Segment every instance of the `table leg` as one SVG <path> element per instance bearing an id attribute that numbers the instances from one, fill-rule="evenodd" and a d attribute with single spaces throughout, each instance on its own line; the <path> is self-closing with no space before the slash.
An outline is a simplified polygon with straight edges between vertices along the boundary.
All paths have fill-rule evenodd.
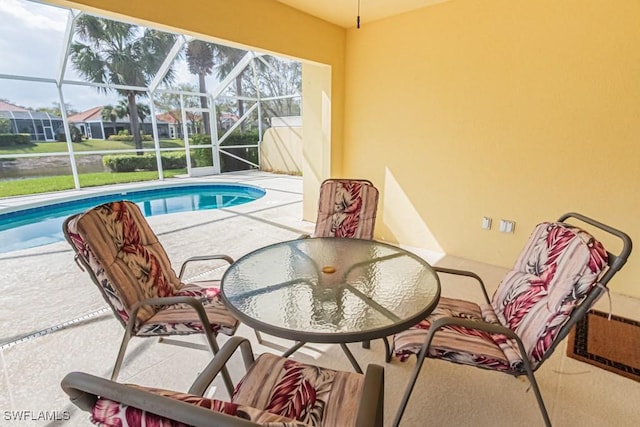
<path id="1" fill-rule="evenodd" d="M 297 343 L 285 352 L 284 352 L 282 356 L 284 357 L 288 357 L 295 352 L 300 348 L 306 344 L 305 342 L 297 342 Z"/>
<path id="2" fill-rule="evenodd" d="M 349 360 L 353 367 L 356 372 L 362 374 L 363 372 L 355 358 L 351 352 L 348 348 L 346 344 L 342 343 L 340 345 L 343 350 L 343 351 Z"/>

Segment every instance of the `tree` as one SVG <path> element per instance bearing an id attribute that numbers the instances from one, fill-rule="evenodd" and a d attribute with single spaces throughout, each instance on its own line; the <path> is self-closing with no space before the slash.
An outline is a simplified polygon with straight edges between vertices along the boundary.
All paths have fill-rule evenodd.
<path id="1" fill-rule="evenodd" d="M 150 108 L 146 103 L 137 102 L 137 108 L 138 118 L 140 122 L 144 122 L 146 118 L 150 116 L 151 112 L 150 113 Z M 128 106 L 128 100 L 124 98 L 119 100 L 117 108 L 124 112 L 124 117 L 129 115 Z"/>
<path id="2" fill-rule="evenodd" d="M 176 36 L 156 30 L 82 14 L 75 22 L 74 31 L 78 38 L 70 47 L 70 59 L 76 70 L 90 82 L 103 84 L 122 85 L 146 88 L 159 69 L 175 42 Z M 138 118 L 137 96 L 146 96 L 146 92 L 132 89 L 115 89 L 108 87 L 98 87 L 99 91 L 107 92 L 113 90 L 126 97 L 132 132 L 138 154 L 142 154 L 142 143 Z M 171 66 L 163 77 L 163 81 L 169 83 L 173 80 L 174 71 Z"/>
<path id="3" fill-rule="evenodd" d="M 63 117 L 62 111 L 60 107 L 60 102 L 53 102 L 51 107 L 41 107 L 36 109 L 35 111 L 48 113 L 59 117 Z M 72 115 L 77 113 L 77 111 L 71 107 L 71 104 L 65 103 L 65 108 L 67 115 Z"/>
<path id="4" fill-rule="evenodd" d="M 255 90 L 260 92 L 262 97 L 275 97 L 289 95 L 300 94 L 302 89 L 301 70 L 301 66 L 300 62 L 284 60 L 270 56 L 262 56 L 256 63 L 259 71 L 258 86 Z M 263 103 L 263 119 L 274 117 L 301 115 L 300 97 L 289 97 L 287 98 L 279 98 Z M 253 88 L 253 82 L 247 82 Z"/>
<path id="5" fill-rule="evenodd" d="M 103 107 L 101 114 L 103 121 L 112 123 L 113 133 L 114 135 L 117 134 L 116 129 L 116 122 L 118 118 L 123 118 L 128 116 L 128 103 L 125 99 L 125 102 L 127 105 L 123 106 L 121 101 L 117 106 L 107 105 Z"/>
<path id="6" fill-rule="evenodd" d="M 223 80 L 235 67 L 246 54 L 245 51 L 228 46 L 219 45 L 215 45 L 214 54 L 217 64 L 216 66 L 217 76 L 219 80 Z M 239 98 L 243 95 L 243 74 L 241 73 L 235 77 L 235 81 L 238 111 L 238 117 L 242 118 L 244 114 L 244 101 Z"/>
<path id="7" fill-rule="evenodd" d="M 165 92 L 160 91 L 154 98 L 155 104 L 159 111 L 166 113 L 174 119 L 182 130 L 182 120 L 180 94 Z M 178 89 L 180 92 L 195 93 L 197 90 L 194 85 L 187 83 L 178 84 Z M 185 108 L 194 108 L 198 107 L 198 103 L 194 101 L 194 97 L 188 96 L 183 96 L 183 104 Z M 189 114 L 187 114 L 187 120 L 190 120 Z"/>
<path id="8" fill-rule="evenodd" d="M 214 67 L 214 53 L 215 45 L 199 40 L 193 40 L 187 45 L 186 58 L 189 69 L 192 74 L 198 75 L 199 89 L 199 93 L 206 93 L 206 86 L 205 77 L 211 73 Z M 210 120 L 208 114 L 203 113 L 203 128 L 205 134 L 210 135 Z M 200 96 L 200 107 L 204 110 L 208 110 L 208 106 L 207 97 Z"/>
<path id="9" fill-rule="evenodd" d="M 0 118 L 0 134 L 4 134 L 13 133 L 12 131 L 11 124 L 10 120 L 6 118 Z"/>

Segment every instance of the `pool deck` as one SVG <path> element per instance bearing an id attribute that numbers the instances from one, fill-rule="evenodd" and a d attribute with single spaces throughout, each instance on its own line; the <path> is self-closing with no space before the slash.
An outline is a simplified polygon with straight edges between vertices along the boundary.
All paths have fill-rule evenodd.
<path id="1" fill-rule="evenodd" d="M 44 411 L 71 418 L 65 421 L 13 421 L 10 425 L 89 425 L 88 416 L 71 405 L 58 384 L 67 372 L 78 370 L 106 377 L 110 375 L 123 331 L 86 273 L 80 271 L 73 261 L 73 253 L 65 241 L 42 247 L 0 254 L 1 289 L 0 312 L 0 419 L 5 420 L 6 411 Z M 189 256 L 222 253 L 236 258 L 267 244 L 293 239 L 313 230 L 313 224 L 302 220 L 302 178 L 258 172 L 244 172 L 206 178 L 167 180 L 163 182 L 230 182 L 256 185 L 266 190 L 266 196 L 253 202 L 229 208 L 154 216 L 148 219 L 176 268 Z M 426 361 L 404 418 L 403 426 L 442 425 L 541 425 L 542 421 L 528 383 L 508 376 L 438 361 Z M 536 374 L 552 420 L 556 426 L 635 426 L 640 416 L 640 383 L 565 357 L 565 342 Z M 120 377 L 120 381 L 185 391 L 210 358 L 202 336 L 180 338 L 185 345 L 160 344 L 156 339 L 135 338 L 131 341 Z M 384 364 L 382 343 L 377 339 L 368 351 L 355 344 L 350 348 L 361 364 L 375 363 L 385 365 L 385 425 L 390 425 L 414 362 Z M 304 347 L 294 355 L 295 359 L 349 371 L 350 365 L 338 346 L 312 344 Z M 506 269 L 426 251 L 417 253 L 430 262 L 449 267 L 475 270 L 489 284 L 497 284 Z M 256 344 L 252 330 L 242 324 L 236 334 L 252 339 L 255 352 L 279 352 L 291 343 L 267 336 L 264 345 Z M 615 314 L 632 317 L 640 311 L 640 300 L 613 294 Z M 0 211 L 51 200 L 52 194 L 0 200 Z M 465 284 L 453 280 L 445 283 L 445 296 L 468 296 Z M 104 191 L 100 188 L 65 192 L 54 197 L 73 197 Z M 241 375 L 240 363 L 236 360 L 230 369 L 235 380 Z M 224 400 L 227 394 L 216 379 L 217 391 Z M 118 190 L 141 187 L 137 184 L 116 186 Z M 603 298 L 598 308 L 608 311 L 608 304 Z"/>

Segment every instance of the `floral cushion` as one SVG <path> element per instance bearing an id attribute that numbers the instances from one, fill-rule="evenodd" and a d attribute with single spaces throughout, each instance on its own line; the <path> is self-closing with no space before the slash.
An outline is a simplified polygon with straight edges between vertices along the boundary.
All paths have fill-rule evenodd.
<path id="1" fill-rule="evenodd" d="M 258 357 L 245 376 L 238 384 L 233 394 L 232 401 L 228 402 L 160 389 L 132 386 L 141 389 L 226 414 L 250 420 L 264 426 L 299 427 L 349 427 L 355 425 L 363 383 L 363 375 L 354 373 L 337 371 L 306 364 L 267 353 Z M 171 421 L 154 414 L 107 399 L 100 398 L 94 406 L 91 419 L 93 423 L 106 427 L 161 426 L 166 425 L 179 426 L 183 425 Z"/>
<path id="2" fill-rule="evenodd" d="M 89 272 L 93 277 L 103 296 L 120 322 L 125 326 L 129 318 L 129 314 L 118 292 L 106 275 L 104 270 L 101 265 L 93 254 L 83 238 L 77 231 L 77 223 L 80 216 L 79 214 L 70 218 L 66 223 L 66 233 L 76 252 L 77 256 L 82 258 L 91 271 Z"/>
<path id="3" fill-rule="evenodd" d="M 602 244 L 585 231 L 563 223 L 543 223 L 536 227 L 527 245 L 516 262 L 513 270 L 506 275 L 492 298 L 492 307 L 500 323 L 514 331 L 522 341 L 528 358 L 534 366 L 541 360 L 575 307 L 580 304 L 595 286 L 600 274 L 607 264 L 607 254 Z"/>
<path id="4" fill-rule="evenodd" d="M 137 206 L 132 202 L 120 201 L 101 205 L 67 221 L 66 232 L 78 255 L 84 259 L 103 295 L 120 321 L 125 327 L 135 303 L 147 298 L 175 296 L 190 296 L 202 301 L 208 318 L 215 330 L 232 335 L 238 323 L 222 303 L 219 293 L 219 282 L 206 282 L 198 284 L 182 284 L 171 267 L 166 253 Z M 138 312 L 137 335 L 148 336 L 200 333 L 203 329 L 195 310 L 187 305 L 179 304 L 164 306 L 143 306 Z"/>
<path id="5" fill-rule="evenodd" d="M 126 310 L 130 312 L 133 306 L 139 301 L 149 298 L 173 296 L 182 286 L 171 265 L 166 253 L 137 206 L 133 202 L 119 201 L 104 204 L 90 210 L 81 215 L 77 222 L 77 232 L 82 237 L 113 286 L 117 290 Z M 147 306 L 138 311 L 138 320 L 142 322 L 151 317 L 156 311 L 155 307 Z"/>
<path id="6" fill-rule="evenodd" d="M 265 427 L 309 427 L 309 426 L 281 416 L 253 408 L 213 399 L 182 393 L 159 389 L 133 386 L 140 389 L 211 410 L 217 412 L 253 421 Z M 161 427 L 165 426 L 182 427 L 186 425 L 144 410 L 100 397 L 92 409 L 91 422 L 102 427 Z"/>
<path id="7" fill-rule="evenodd" d="M 363 383 L 363 375 L 354 373 L 337 371 L 306 364 L 269 354 L 263 354 L 258 358 L 238 385 L 233 395 L 232 402 L 260 409 L 316 427 L 347 427 L 355 425 Z"/>
<path id="8" fill-rule="evenodd" d="M 603 246 L 584 230 L 562 223 L 543 223 L 536 227 L 527 245 L 516 262 L 513 270 L 509 271 L 495 292 L 490 305 L 478 305 L 464 301 L 441 298 L 438 306 L 429 317 L 407 331 L 401 332 L 394 337 L 394 353 L 403 361 L 411 354 L 417 354 L 425 340 L 431 323 L 440 317 L 447 316 L 473 319 L 502 325 L 512 330 L 520 337 L 526 352 L 525 356 L 535 368 L 544 357 L 562 327 L 568 320 L 573 309 L 580 304 L 596 284 L 600 274 L 607 264 L 607 255 Z M 523 369 L 522 357 L 515 341 L 499 334 L 491 334 L 455 326 L 449 326 L 435 334 L 429 356 L 447 359 L 455 362 L 517 373 Z"/>
<path id="9" fill-rule="evenodd" d="M 186 304 L 165 305 L 140 327 L 137 336 L 180 335 L 204 332 L 196 312 L 192 307 Z M 208 319 L 215 332 L 222 332 L 228 335 L 233 335 L 239 321 L 232 316 L 221 300 L 218 280 L 196 284 L 187 284 L 174 296 L 186 296 L 193 297 L 201 301 Z"/>
<path id="10" fill-rule="evenodd" d="M 481 367 L 494 370 L 509 371 L 513 365 L 519 365 L 521 361 L 518 354 L 510 354 L 513 360 L 505 354 L 502 348 L 507 339 L 504 335 L 495 334 L 459 326 L 450 325 L 443 328 L 434 336 L 429 351 L 431 357 L 445 359 L 453 362 Z M 478 305 L 472 302 L 442 297 L 437 306 L 429 317 L 410 329 L 394 336 L 394 353 L 401 361 L 405 361 L 409 356 L 419 353 L 433 321 L 443 317 L 452 317 L 492 323 L 498 323 L 490 305 Z"/>
<path id="11" fill-rule="evenodd" d="M 372 239 L 377 211 L 378 193 L 376 188 L 368 182 L 359 180 L 328 180 L 323 183 L 320 190 L 319 205 L 314 237 L 338 237 Z"/>

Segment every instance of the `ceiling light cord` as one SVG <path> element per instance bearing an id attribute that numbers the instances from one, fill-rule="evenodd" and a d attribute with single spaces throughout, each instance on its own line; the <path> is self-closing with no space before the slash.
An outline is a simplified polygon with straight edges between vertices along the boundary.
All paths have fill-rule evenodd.
<path id="1" fill-rule="evenodd" d="M 360 0 L 358 0 L 357 5 L 357 19 L 356 21 L 358 30 L 360 27 Z"/>

